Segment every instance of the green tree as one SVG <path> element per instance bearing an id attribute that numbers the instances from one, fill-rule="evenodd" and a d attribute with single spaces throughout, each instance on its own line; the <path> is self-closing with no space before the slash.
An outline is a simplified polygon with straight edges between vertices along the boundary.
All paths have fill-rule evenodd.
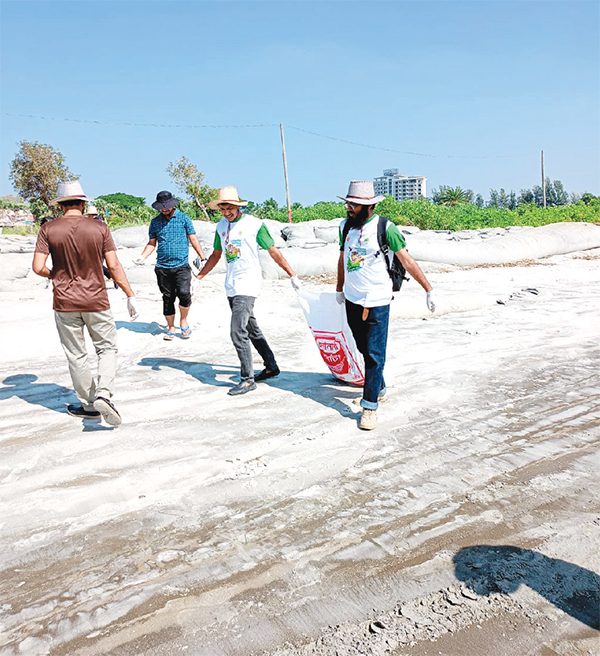
<path id="1" fill-rule="evenodd" d="M 552 202 L 552 206 L 563 206 L 569 204 L 569 196 L 568 192 L 564 188 L 563 183 L 559 180 L 554 180 L 552 184 L 551 197 Z"/>
<path id="2" fill-rule="evenodd" d="M 546 178 L 545 182 L 546 190 L 546 207 L 555 207 L 567 205 L 569 204 L 569 196 L 560 180 L 551 181 L 550 178 Z M 532 190 L 534 198 L 534 201 L 538 206 L 543 207 L 543 188 L 539 185 L 535 185 Z"/>
<path id="3" fill-rule="evenodd" d="M 595 196 L 589 192 L 586 192 L 582 194 L 580 201 L 581 202 L 586 205 L 590 205 L 600 201 L 600 197 L 596 196 Z"/>
<path id="4" fill-rule="evenodd" d="M 518 205 L 517 198 L 515 192 L 511 191 L 509 195 L 502 187 L 499 191 L 492 189 L 490 191 L 490 200 L 488 203 L 488 207 L 514 210 Z"/>
<path id="5" fill-rule="evenodd" d="M 259 218 L 264 219 L 281 220 L 282 210 L 275 199 L 271 198 L 266 200 L 261 204 L 253 204 L 251 213 Z"/>
<path id="6" fill-rule="evenodd" d="M 441 188 L 432 190 L 432 201 L 436 204 L 454 207 L 461 204 L 473 203 L 473 191 L 469 189 L 463 189 L 459 186 L 453 188 L 445 185 L 440 185 Z"/>
<path id="7" fill-rule="evenodd" d="M 36 203 L 36 214 L 46 214 L 50 212 L 49 203 L 56 196 L 57 182 L 75 180 L 80 177 L 71 173 L 66 164 L 64 156 L 50 145 L 35 142 L 21 141 L 19 145 L 19 150 L 10 164 L 9 176 L 14 188 L 20 197 L 29 201 L 41 201 L 45 208 Z"/>
<path id="8" fill-rule="evenodd" d="M 120 192 L 117 193 L 107 194 L 96 197 L 96 200 L 102 200 L 113 205 L 115 205 L 124 210 L 134 210 L 137 208 L 141 208 L 146 206 L 145 198 L 131 195 Z"/>
<path id="9" fill-rule="evenodd" d="M 519 206 L 529 204 L 535 203 L 535 197 L 533 192 L 529 189 L 521 189 L 519 196 L 517 200 Z"/>
<path id="10" fill-rule="evenodd" d="M 196 165 L 192 164 L 187 157 L 181 157 L 180 159 L 170 163 L 166 170 L 180 192 L 184 194 L 195 203 L 198 208 L 200 208 L 206 220 L 210 222 L 208 203 L 212 200 L 217 198 L 217 190 L 212 188 L 204 182 L 204 174 L 197 169 Z"/>

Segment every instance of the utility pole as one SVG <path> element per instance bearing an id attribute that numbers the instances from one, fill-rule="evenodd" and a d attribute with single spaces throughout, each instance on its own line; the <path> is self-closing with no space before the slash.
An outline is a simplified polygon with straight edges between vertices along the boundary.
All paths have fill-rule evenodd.
<path id="1" fill-rule="evenodd" d="M 289 187 L 286 154 L 284 137 L 283 124 L 280 123 L 281 140 L 282 144 L 282 150 L 284 170 L 285 181 L 287 202 L 288 220 L 289 223 L 292 223 L 291 209 L 290 200 Z"/>
<path id="2" fill-rule="evenodd" d="M 541 169 L 542 179 L 543 201 L 543 206 L 545 209 L 547 205 L 546 194 L 546 184 L 545 177 L 544 156 L 544 152 L 542 149 L 541 154 Z"/>

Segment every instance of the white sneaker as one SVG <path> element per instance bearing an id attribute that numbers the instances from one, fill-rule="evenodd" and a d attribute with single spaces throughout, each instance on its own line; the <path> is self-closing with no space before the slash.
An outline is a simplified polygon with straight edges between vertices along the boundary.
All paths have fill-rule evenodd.
<path id="1" fill-rule="evenodd" d="M 377 424 L 377 414 L 376 410 L 366 409 L 368 408 L 363 408 L 362 414 L 360 422 L 359 427 L 364 430 L 372 430 L 376 428 Z"/>
<path id="2" fill-rule="evenodd" d="M 114 426 L 120 425 L 122 421 L 119 413 L 111 401 L 103 397 L 97 397 L 93 404 L 94 409 L 102 415 L 107 424 Z"/>

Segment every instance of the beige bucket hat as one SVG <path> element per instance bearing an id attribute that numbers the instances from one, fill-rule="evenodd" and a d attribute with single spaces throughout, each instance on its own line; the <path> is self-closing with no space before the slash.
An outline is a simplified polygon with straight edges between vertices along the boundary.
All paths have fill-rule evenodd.
<path id="1" fill-rule="evenodd" d="M 91 201 L 92 199 L 87 198 L 84 193 L 81 184 L 78 180 L 72 181 L 58 182 L 57 187 L 57 198 L 49 202 L 50 205 L 55 205 L 63 201 L 72 200 Z"/>
<path id="2" fill-rule="evenodd" d="M 208 206 L 210 209 L 215 210 L 219 209 L 219 205 L 224 204 L 231 204 L 240 207 L 244 207 L 248 205 L 248 201 L 240 201 L 236 187 L 232 186 L 226 186 L 218 190 L 218 198 L 210 202 Z"/>
<path id="3" fill-rule="evenodd" d="M 366 205 L 373 205 L 380 202 L 385 199 L 383 195 L 375 196 L 373 181 L 350 181 L 348 192 L 346 197 L 338 197 L 345 201 L 353 204 Z"/>
<path id="4" fill-rule="evenodd" d="M 96 207 L 91 203 L 89 203 L 87 209 L 85 213 L 88 215 L 98 215 L 99 213 Z"/>

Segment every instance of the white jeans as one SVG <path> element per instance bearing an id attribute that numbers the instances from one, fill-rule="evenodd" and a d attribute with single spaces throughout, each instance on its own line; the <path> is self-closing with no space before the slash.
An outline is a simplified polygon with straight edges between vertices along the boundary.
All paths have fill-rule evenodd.
<path id="1" fill-rule="evenodd" d="M 55 320 L 61 343 L 66 355 L 75 392 L 85 409 L 92 410 L 94 401 L 98 395 L 108 399 L 112 398 L 117 364 L 117 348 L 116 343 L 117 331 L 111 310 L 97 312 L 55 312 Z M 92 340 L 98 359 L 97 378 L 95 381 L 90 368 L 85 340 L 84 326 Z"/>

